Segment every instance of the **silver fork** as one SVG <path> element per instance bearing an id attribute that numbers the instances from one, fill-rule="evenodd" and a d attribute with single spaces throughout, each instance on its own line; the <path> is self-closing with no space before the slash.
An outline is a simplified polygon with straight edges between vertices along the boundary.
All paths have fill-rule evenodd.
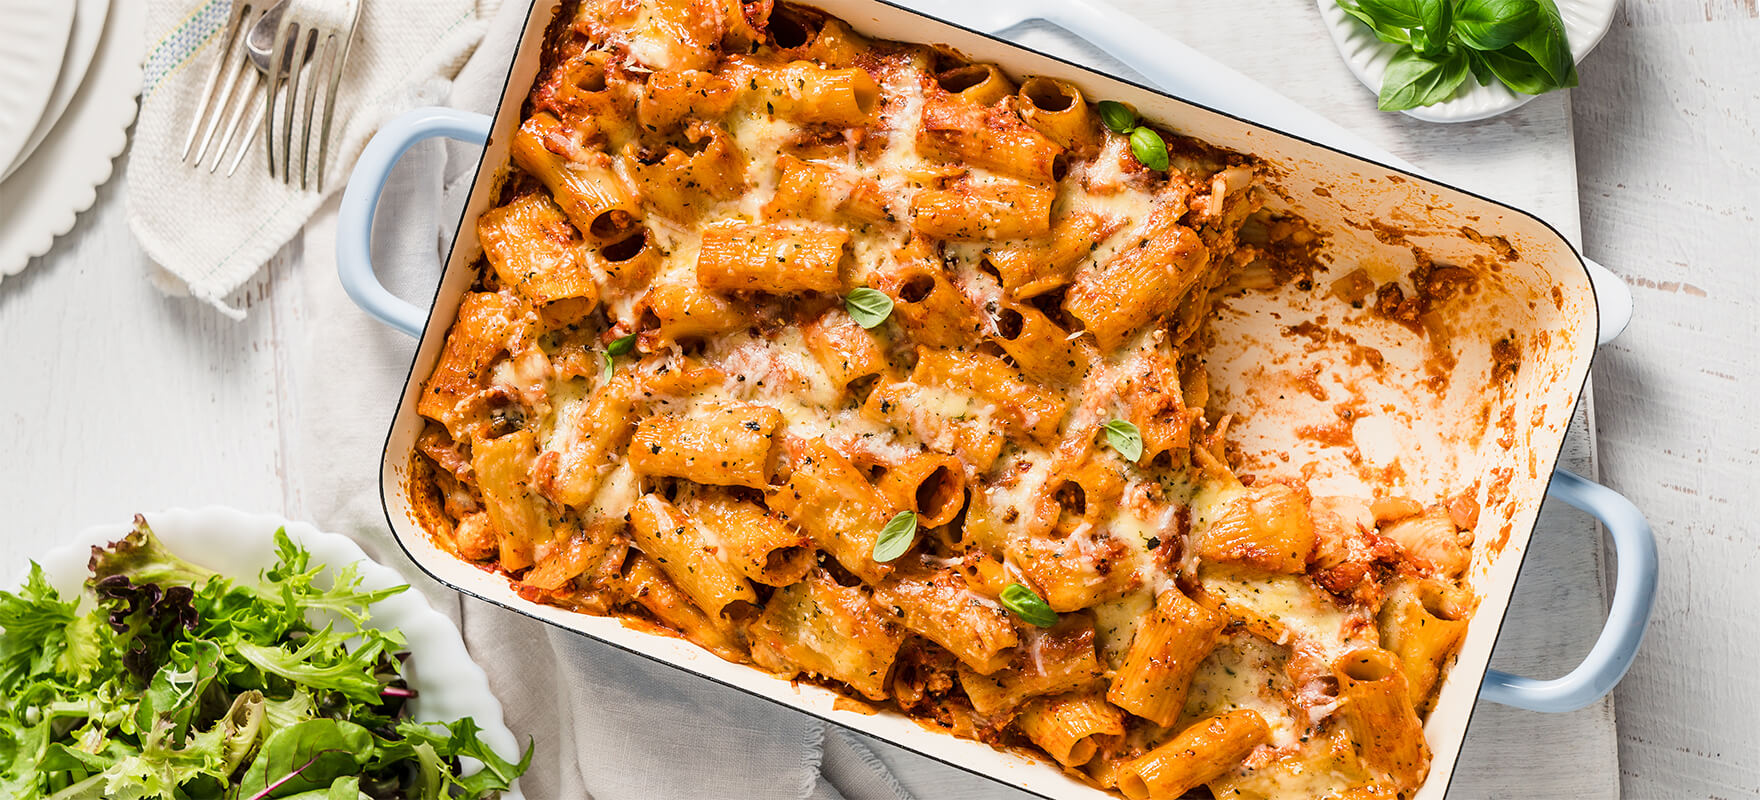
<path id="1" fill-rule="evenodd" d="M 338 89 L 361 10 L 361 0 L 344 0 L 341 15 L 316 13 L 310 7 L 290 5 L 275 41 L 264 108 L 269 120 L 266 138 L 269 172 L 274 178 L 278 162 L 283 183 L 291 186 L 294 168 L 292 147 L 296 117 L 302 122 L 298 169 L 300 190 L 310 189 L 311 173 L 312 131 L 318 93 L 326 95 L 317 124 L 320 129 L 316 168 L 316 189 L 322 191 Z M 280 126 L 280 161 L 276 159 L 276 127 Z M 281 115 L 276 115 L 277 97 L 281 98 Z M 334 11 L 335 3 L 325 3 L 326 10 Z"/>
<path id="2" fill-rule="evenodd" d="M 188 163 L 194 150 L 194 165 L 199 167 L 213 142 L 215 134 L 238 87 L 241 76 L 249 71 L 243 50 L 247 23 L 254 28 L 269 12 L 277 12 L 286 1 L 278 2 L 266 12 L 266 0 L 233 0 L 226 25 L 218 41 L 219 47 L 205 83 L 196 112 L 192 118 L 180 158 Z M 240 107 L 247 103 L 260 79 L 252 72 L 253 85 L 243 93 Z M 201 134 L 200 148 L 196 147 L 197 135 Z M 221 159 L 216 154 L 215 165 Z M 225 152 L 224 144 L 218 152 Z"/>
<path id="3" fill-rule="evenodd" d="M 250 85 L 233 109 L 209 168 L 210 173 L 216 171 L 239 129 L 244 113 L 254 107 L 256 111 L 242 141 L 239 145 L 226 175 L 231 177 L 250 151 L 250 146 L 261 129 L 265 116 L 264 107 L 253 99 L 270 71 L 270 63 L 275 35 L 288 0 L 279 0 L 258 18 L 244 36 L 245 57 L 254 68 Z M 195 163 L 199 167 L 202 159 L 199 151 Z M 206 150 L 208 143 L 204 142 L 202 151 Z"/>

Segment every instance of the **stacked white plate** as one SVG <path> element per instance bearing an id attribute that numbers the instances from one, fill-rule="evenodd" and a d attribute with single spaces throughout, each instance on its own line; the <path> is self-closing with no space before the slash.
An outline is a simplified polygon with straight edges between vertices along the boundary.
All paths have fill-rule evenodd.
<path id="1" fill-rule="evenodd" d="M 140 91 L 144 48 L 145 0 L 0 0 L 0 101 L 0 277 L 18 273 L 34 257 L 47 251 L 54 238 L 70 230 L 77 214 L 93 205 L 96 188 L 110 178 L 113 160 L 124 149 Z"/>

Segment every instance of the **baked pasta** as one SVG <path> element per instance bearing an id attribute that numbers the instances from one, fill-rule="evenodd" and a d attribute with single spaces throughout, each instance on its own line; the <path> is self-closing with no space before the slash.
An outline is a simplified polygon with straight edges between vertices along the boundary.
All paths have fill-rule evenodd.
<path id="1" fill-rule="evenodd" d="M 852 704 L 895 710 L 957 735 L 1034 752 L 1088 781 L 1132 798 L 1398 798 L 1421 786 L 1430 764 L 1421 723 L 1474 603 L 1464 581 L 1477 509 L 1471 498 L 1314 497 L 1301 481 L 1236 475 L 1204 372 L 1205 323 L 1219 299 L 1300 268 L 1300 221 L 1267 219 L 1254 160 L 1160 131 L 1117 105 L 1099 110 L 1073 84 L 1005 73 L 928 47 L 872 39 L 810 8 L 731 0 L 592 0 L 563 4 L 517 130 L 499 204 L 476 221 L 484 258 L 418 401 L 428 422 L 414 466 L 434 540 L 460 557 L 502 572 L 525 598 L 679 635 L 725 658 L 840 691 Z"/>

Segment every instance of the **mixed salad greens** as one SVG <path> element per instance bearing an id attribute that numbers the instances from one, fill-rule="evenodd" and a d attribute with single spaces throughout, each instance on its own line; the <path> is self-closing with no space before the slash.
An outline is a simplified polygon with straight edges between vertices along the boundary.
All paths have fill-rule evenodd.
<path id="1" fill-rule="evenodd" d="M 82 613 L 79 598 L 60 598 L 36 563 L 19 592 L 0 592 L 0 797 L 58 800 L 161 798 L 180 800 L 361 800 L 426 800 L 493 797 L 526 770 L 531 750 L 515 765 L 484 744 L 471 717 L 440 725 L 409 720 L 405 705 L 414 695 L 400 675 L 405 642 L 400 631 L 368 627 L 368 606 L 407 588 L 365 591 L 352 564 L 322 587 L 309 553 L 276 531 L 277 564 L 261 575 L 260 586 L 243 586 L 170 553 L 138 516 L 131 534 L 106 548 L 93 547 L 86 592 L 91 607 Z M 480 772 L 462 775 L 463 757 L 482 763 Z"/>

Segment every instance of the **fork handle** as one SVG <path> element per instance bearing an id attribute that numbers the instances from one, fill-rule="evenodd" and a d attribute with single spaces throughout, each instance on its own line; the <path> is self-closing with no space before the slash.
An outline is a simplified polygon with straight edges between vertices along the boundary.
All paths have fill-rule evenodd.
<path id="1" fill-rule="evenodd" d="M 427 311 L 397 297 L 385 288 L 375 273 L 371 256 L 371 238 L 376 208 L 393 167 L 412 146 L 427 139 L 443 137 L 478 144 L 487 143 L 494 120 L 485 115 L 441 107 L 420 108 L 393 119 L 372 138 L 353 169 L 338 211 L 337 248 L 338 276 L 348 296 L 368 314 L 388 325 L 413 337 L 419 336 L 427 319 Z M 429 272 L 441 274 L 437 258 Z"/>

